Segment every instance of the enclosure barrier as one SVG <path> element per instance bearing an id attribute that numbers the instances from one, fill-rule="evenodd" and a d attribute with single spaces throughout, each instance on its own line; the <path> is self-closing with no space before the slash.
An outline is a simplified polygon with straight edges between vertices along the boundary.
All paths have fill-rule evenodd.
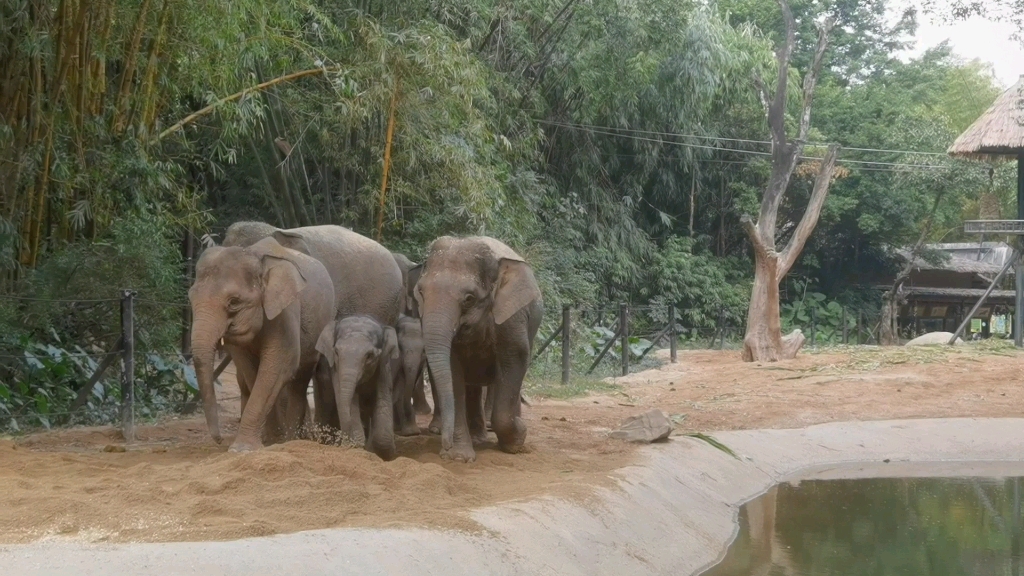
<path id="1" fill-rule="evenodd" d="M 670 363 L 678 362 L 679 337 L 681 333 L 698 331 L 682 329 L 678 321 L 678 307 L 673 305 L 632 306 L 624 302 L 617 305 L 593 309 L 578 308 L 575 315 L 571 304 L 563 304 L 560 322 L 549 335 L 543 338 L 535 349 L 534 357 L 541 357 L 556 339 L 561 339 L 561 383 L 568 386 L 572 375 L 572 333 L 581 327 L 591 331 L 603 325 L 608 312 L 615 312 L 613 325 L 608 328 L 607 336 L 600 344 L 585 374 L 593 374 L 615 346 L 619 346 L 618 373 L 624 376 L 630 373 L 631 366 L 638 364 L 661 343 L 667 340 Z M 832 318 L 832 329 L 826 337 L 826 343 L 848 345 L 877 344 L 877 326 L 868 326 L 864 310 L 857 310 L 854 317 L 844 306 L 840 312 L 839 326 L 835 326 L 836 320 Z M 724 350 L 728 341 L 735 337 L 741 337 L 745 329 L 743 325 L 731 325 L 724 306 L 719 306 L 716 320 L 706 348 Z M 649 320 L 648 324 L 658 326 L 641 335 L 631 331 L 631 326 L 642 312 L 661 311 L 667 319 L 662 325 Z M 810 307 L 809 320 L 805 328 L 809 346 L 815 347 L 822 343 L 822 325 L 816 308 Z M 651 342 L 638 353 L 629 345 L 632 336 L 648 337 Z M 574 317 L 578 323 L 588 312 L 596 316 L 592 323 L 574 326 Z"/>

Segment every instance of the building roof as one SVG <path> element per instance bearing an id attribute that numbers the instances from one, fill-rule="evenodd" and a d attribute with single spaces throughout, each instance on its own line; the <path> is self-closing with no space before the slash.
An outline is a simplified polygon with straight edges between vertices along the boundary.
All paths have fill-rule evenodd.
<path id="1" fill-rule="evenodd" d="M 985 293 L 985 289 L 967 289 L 920 287 L 904 286 L 903 290 L 906 295 L 921 298 L 944 299 L 963 299 L 976 301 Z M 993 290 L 987 299 L 988 303 L 995 300 L 1013 302 L 1015 298 L 1015 292 L 1012 290 Z"/>
<path id="2" fill-rule="evenodd" d="M 939 253 L 939 259 L 926 259 L 919 256 L 914 259 L 914 265 L 916 270 L 935 270 L 996 276 L 1012 256 L 1012 248 L 1007 244 L 1000 242 L 987 242 L 985 243 L 954 243 L 930 244 L 925 247 L 928 252 Z M 898 256 L 905 260 L 910 260 L 911 250 L 905 248 L 896 250 Z M 1007 274 L 1013 274 L 1012 268 Z"/>
<path id="3" fill-rule="evenodd" d="M 989 109 L 953 142 L 947 153 L 956 157 L 990 161 L 1008 157 L 1017 158 L 1019 153 L 1024 152 L 1024 103 L 1021 98 L 1024 94 L 1024 75 L 1018 82 L 999 96 Z"/>

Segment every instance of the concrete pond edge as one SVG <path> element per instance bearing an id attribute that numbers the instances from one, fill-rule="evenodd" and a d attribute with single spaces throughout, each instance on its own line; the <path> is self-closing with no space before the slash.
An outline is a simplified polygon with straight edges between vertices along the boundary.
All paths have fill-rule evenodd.
<path id="1" fill-rule="evenodd" d="M 129 544 L 87 544 L 72 540 L 50 540 L 24 545 L 0 545 L 0 564 L 6 574 L 150 574 L 170 575 L 261 574 L 440 574 L 445 576 L 491 574 L 638 575 L 643 574 L 696 575 L 718 561 L 737 532 L 738 507 L 779 483 L 804 478 L 904 476 L 978 476 L 1011 474 L 1024 476 L 1024 419 L 967 418 L 833 423 L 794 430 L 758 430 L 714 433 L 714 438 L 732 450 L 736 458 L 700 439 L 673 436 L 669 442 L 645 447 L 639 463 L 614 472 L 617 488 L 602 489 L 584 504 L 548 497 L 506 503 L 473 511 L 473 518 L 487 529 L 484 535 L 422 529 L 329 529 L 233 541 Z"/>

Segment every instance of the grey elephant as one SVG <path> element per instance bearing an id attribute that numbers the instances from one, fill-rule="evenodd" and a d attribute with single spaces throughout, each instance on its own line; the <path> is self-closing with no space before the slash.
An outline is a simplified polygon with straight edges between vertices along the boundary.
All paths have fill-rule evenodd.
<path id="1" fill-rule="evenodd" d="M 212 247 L 204 251 L 197 264 L 196 279 L 188 291 L 193 313 L 192 339 L 193 359 L 209 432 L 216 442 L 222 442 L 213 379 L 213 367 L 216 347 L 220 340 L 236 365 L 241 396 L 242 414 L 238 432 L 231 446 L 230 451 L 247 451 L 262 447 L 264 427 L 275 429 L 281 426 L 286 439 L 295 437 L 303 422 L 307 408 L 306 389 L 317 363 L 316 336 L 335 318 L 335 291 L 329 273 L 321 262 L 300 252 L 283 247 L 274 238 L 266 238 L 248 247 Z M 279 416 L 272 411 L 283 391 L 284 417 Z"/>
<path id="2" fill-rule="evenodd" d="M 392 392 L 400 362 L 398 342 L 395 330 L 369 317 L 356 315 L 343 318 L 328 324 L 319 335 L 316 348 L 322 356 L 318 369 L 319 375 L 314 386 L 323 388 L 318 396 L 336 407 L 336 413 L 325 417 L 329 424 L 335 425 L 352 441 L 365 447 L 385 460 L 393 459 L 396 452 L 393 427 L 393 401 Z"/>
<path id="3" fill-rule="evenodd" d="M 420 317 L 417 303 L 413 293 L 416 284 L 422 271 L 422 266 L 415 263 L 403 254 L 392 251 L 393 256 L 402 271 L 403 281 L 406 288 L 406 301 L 403 314 L 418 320 Z M 424 375 L 425 370 L 420 370 L 413 388 L 413 408 L 416 414 L 430 414 L 432 409 L 426 401 Z M 439 423 L 439 414 L 437 410 L 436 398 L 434 411 L 435 418 Z"/>
<path id="4" fill-rule="evenodd" d="M 401 316 L 396 329 L 401 360 L 398 371 L 395 375 L 394 397 L 395 411 L 394 416 L 396 433 L 402 436 L 413 436 L 421 433 L 417 424 L 413 398 L 417 386 L 423 384 L 422 375 L 426 362 L 420 320 L 407 316 Z"/>
<path id="5" fill-rule="evenodd" d="M 491 387 L 494 395 L 491 424 L 502 450 L 513 453 L 523 451 L 527 428 L 519 416 L 521 388 L 531 356 L 532 345 L 543 315 L 541 292 L 531 268 L 516 252 L 498 240 L 487 237 L 442 237 L 432 243 L 414 294 L 420 310 L 426 355 L 441 414 L 441 457 L 469 463 L 475 459 L 473 441 L 486 441 L 487 432 L 483 411 L 482 387 Z"/>
<path id="6" fill-rule="evenodd" d="M 314 226 L 283 230 L 261 222 L 242 221 L 232 224 L 226 231 L 223 246 L 247 246 L 271 235 L 284 246 L 314 257 L 325 265 L 335 288 L 337 317 L 360 314 L 369 316 L 387 326 L 394 326 L 404 305 L 405 289 L 402 270 L 390 252 L 380 244 L 341 226 L 330 225 Z M 324 386 L 314 386 L 315 421 L 322 425 L 327 424 L 325 418 L 336 411 L 331 400 L 318 397 Z"/>

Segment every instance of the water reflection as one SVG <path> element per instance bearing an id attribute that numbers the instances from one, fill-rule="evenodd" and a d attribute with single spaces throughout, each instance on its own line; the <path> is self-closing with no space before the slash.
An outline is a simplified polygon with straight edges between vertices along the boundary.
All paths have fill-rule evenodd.
<path id="1" fill-rule="evenodd" d="M 966 575 L 1021 576 L 1020 556 L 1022 539 L 1021 506 L 1021 479 L 908 479 L 887 479 L 810 481 L 798 485 L 782 484 L 740 510 L 740 533 L 722 563 L 706 572 L 705 576 L 953 576 Z"/>

